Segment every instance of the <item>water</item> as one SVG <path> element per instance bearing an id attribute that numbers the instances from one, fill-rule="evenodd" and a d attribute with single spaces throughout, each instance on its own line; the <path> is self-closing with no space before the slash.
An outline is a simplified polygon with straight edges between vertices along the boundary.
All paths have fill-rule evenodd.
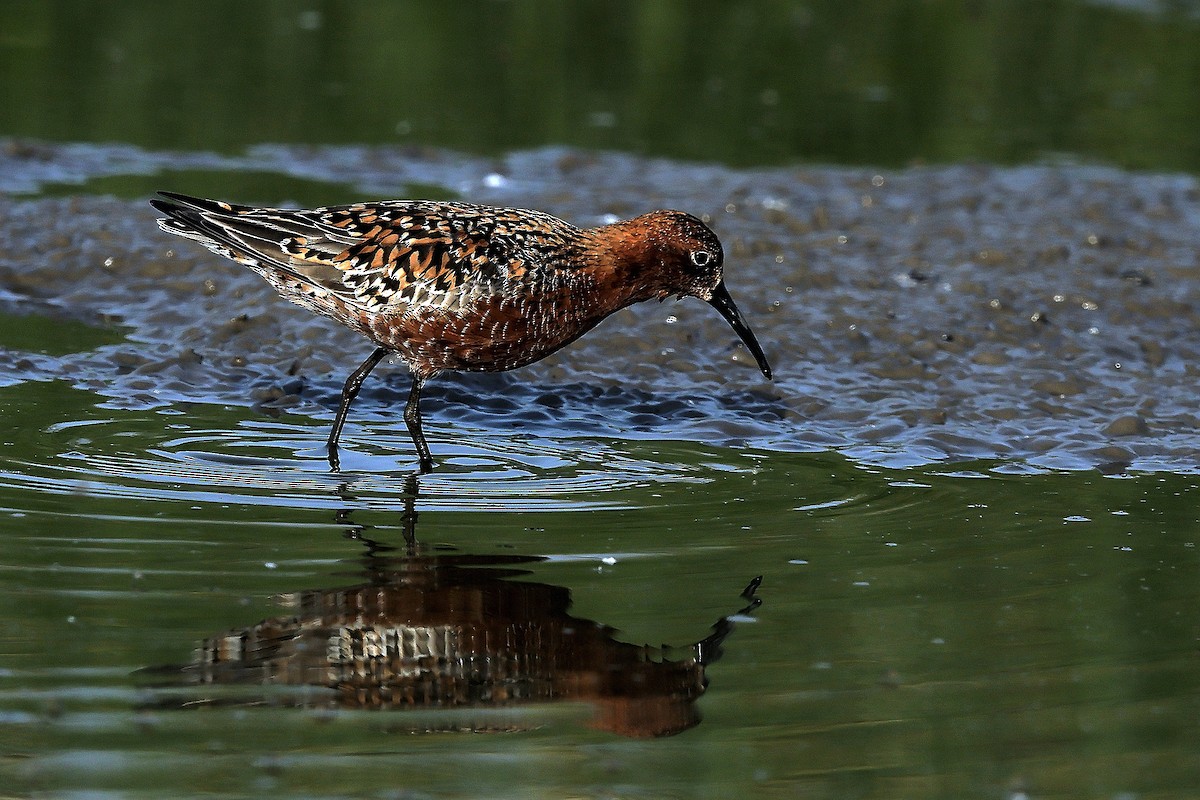
<path id="1" fill-rule="evenodd" d="M 246 272 L 165 241 L 140 198 L 6 199 L 0 410 L 0 630 L 4 630 L 0 715 L 6 785 L 32 796 L 189 794 L 198 786 L 217 796 L 819 796 L 1188 796 L 1196 784 L 1197 517 L 1190 356 L 1192 180 L 1067 169 L 947 170 L 929 204 L 983 177 L 1054 203 L 1105 184 L 1114 216 L 1136 197 L 1157 197 L 1168 214 L 1129 217 L 1160 244 L 1139 256 L 1146 282 L 1115 274 L 1128 253 L 1104 246 L 1041 262 L 1000 258 L 988 282 L 950 291 L 876 275 L 869 217 L 846 217 L 844 245 L 829 231 L 771 235 L 818 262 L 786 305 L 772 306 L 774 251 L 744 244 L 733 288 L 779 372 L 766 386 L 717 321 L 684 304 L 624 314 L 553 360 L 505 377 L 440 378 L 430 388 L 426 424 L 439 469 L 412 486 L 413 451 L 394 406 L 405 390 L 403 370 L 382 373 L 361 396 L 343 441 L 342 474 L 329 473 L 322 442 L 356 339 L 283 304 Z M 634 191 L 726 180 L 717 201 L 765 175 L 658 162 Z M 1007 242 L 1045 212 L 1018 213 L 1015 199 L 996 213 L 952 203 L 946 213 Z M 766 206 L 723 223 L 734 241 L 752 242 L 780 209 Z M 490 173 L 468 157 L 410 161 L 414 174 L 448 168 L 483 184 Z M 524 178 L 554 153 L 516 154 L 507 170 L 530 198 L 546 187 Z M 811 172 L 832 194 L 871 177 L 850 169 Z M 1026 317 L 1065 281 L 1070 287 L 1050 327 Z M 947 239 L 919 236 L 902 245 L 912 253 L 937 252 Z M 887 176 L 885 183 L 930 183 L 927 170 Z M 951 318 L 954 337 L 913 337 L 913 330 L 939 330 Z M 902 188 L 894 214 L 926 201 Z M 31 172 L 61 163 L 48 147 Z M 742 591 L 761 575 L 756 607 Z M 1000 318 L 984 297 L 1005 297 Z M 838 337 L 819 335 L 840 317 Z"/>
<path id="2" fill-rule="evenodd" d="M 646 303 L 620 312 L 571 347 L 528 368 L 499 376 L 441 376 L 426 389 L 426 412 L 480 428 L 519 429 L 542 435 L 650 436 L 791 451 L 839 450 L 860 461 L 892 466 L 985 458 L 1010 459 L 1019 469 L 1196 470 L 1194 379 L 1200 189 L 1190 176 L 1142 175 L 1092 167 L 931 167 L 892 172 L 861 168 L 737 169 L 550 148 L 512 154 L 501 162 L 442 151 L 414 154 L 402 149 L 266 147 L 234 159 L 201 153 L 185 157 L 121 147 L 45 145 L 34 155 L 17 151 L 0 161 L 10 186 L 44 186 L 56 176 L 84 182 L 122 172 L 155 174 L 162 184 L 187 191 L 201 173 L 208 184 L 274 170 L 314 186 L 336 175 L 377 196 L 403 195 L 412 184 L 452 186 L 472 200 L 549 210 L 584 225 L 654 207 L 684 207 L 708 218 L 728 249 L 727 284 L 776 370 L 774 382 L 765 382 L 719 315 L 695 300 Z M 17 339 L 0 357 L 0 382 L 22 381 L 33 371 L 99 393 L 111 407 L 140 408 L 201 401 L 254 405 L 268 413 L 329 414 L 347 373 L 370 352 L 360 337 L 284 303 L 251 272 L 157 230 L 146 198 L 72 197 L 0 200 L 7 305 L 29 320 L 6 326 Z M 31 354 L 27 326 L 66 315 L 95 328 L 74 352 Z M 396 420 L 391 405 L 408 390 L 404 370 L 381 369 L 369 380 L 354 415 Z M 113 326 L 124 328 L 129 342 L 113 342 Z"/>
<path id="3" fill-rule="evenodd" d="M 486 434 L 462 443 L 446 426 L 431 425 L 431 445 L 455 453 L 449 466 L 410 486 L 405 454 L 385 450 L 337 477 L 325 471 L 318 452 L 323 426 L 290 418 L 272 424 L 212 405 L 181 413 L 97 410 L 86 394 L 45 382 L 3 390 L 2 517 L 5 666 L 0 681 L 6 772 L 18 793 L 69 794 L 80 789 L 146 797 L 178 794 L 356 796 L 726 796 L 752 791 L 765 796 L 1176 796 L 1200 777 L 1197 736 L 1197 482 L 1170 474 L 1114 478 L 1088 473 L 1011 476 L 983 463 L 898 471 L 857 466 L 838 456 L 737 451 L 672 441 L 589 443 Z M 396 602 L 389 620 L 462 618 L 473 604 L 508 608 L 502 624 L 535 628 L 547 639 L 506 656 L 529 669 L 500 683 L 512 696 L 423 709 L 398 701 L 376 711 L 331 695 L 320 679 L 285 686 L 262 683 L 263 663 L 204 684 L 193 665 L 207 642 L 267 621 L 315 636 L 286 663 L 320 656 L 331 619 L 355 620 L 364 588 Z M 613 629 L 585 663 L 603 679 L 605 660 L 647 642 L 649 661 L 686 663 L 715 623 L 734 615 L 693 699 L 697 722 L 676 735 L 647 743 L 630 723 L 570 672 L 571 648 L 546 631 L 595 622 Z M 740 591 L 758 574 L 760 607 L 747 609 Z M 527 606 L 511 598 L 522 585 L 541 600 Z"/>
<path id="4" fill-rule="evenodd" d="M 0 787 L 15 797 L 341 797 L 1190 798 L 1200 786 L 1196 347 L 1200 197 L 1194 116 L 1195 10 L 1190 3 L 652 4 L 494 3 L 467 13 L 424 3 L 180 7 L 126 2 L 0 5 L 0 365 Z M 336 475 L 322 448 L 342 381 L 369 345 L 282 302 L 250 272 L 158 232 L 146 198 L 159 187 L 246 202 L 316 205 L 401 195 L 539 207 L 585 225 L 669 205 L 705 216 L 726 244 L 729 286 L 777 371 L 766 384 L 713 310 L 689 301 L 630 308 L 552 359 L 504 376 L 440 376 L 423 406 L 437 470 L 420 478 L 398 408 L 408 388 L 401 365 L 380 366 L 354 407 Z"/>
<path id="5" fill-rule="evenodd" d="M 109 3 L 12 1 L 0 5 L 0 133 L 68 141 L 127 142 L 155 149 L 239 151 L 262 143 L 430 145 L 497 155 L 552 143 L 742 165 L 808 162 L 886 165 L 972 161 L 1020 163 L 1043 159 L 1099 161 L 1136 169 L 1196 170 L 1200 165 L 1194 121 L 1194 53 L 1200 41 L 1200 17 L 1194 0 L 1095 2 L 1064 0 L 859 4 L 696 0 L 686 3 L 501 2 L 458 8 L 427 0 L 394 4 L 335 1 L 246 5 L 227 0 L 186 8 L 144 0 Z"/>

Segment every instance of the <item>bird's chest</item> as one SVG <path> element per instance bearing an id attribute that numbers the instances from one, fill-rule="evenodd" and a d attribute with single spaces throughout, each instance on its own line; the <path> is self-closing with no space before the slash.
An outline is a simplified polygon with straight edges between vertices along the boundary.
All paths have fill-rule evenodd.
<path id="1" fill-rule="evenodd" d="M 415 371 L 429 373 L 445 370 L 502 371 L 532 363 L 552 353 L 581 335 L 618 308 L 589 286 L 556 286 L 539 291 L 515 291 L 482 298 L 464 308 L 450 312 L 440 309 L 410 309 L 397 317 L 384 330 L 376 330 L 374 338 L 382 344 L 399 352 Z"/>

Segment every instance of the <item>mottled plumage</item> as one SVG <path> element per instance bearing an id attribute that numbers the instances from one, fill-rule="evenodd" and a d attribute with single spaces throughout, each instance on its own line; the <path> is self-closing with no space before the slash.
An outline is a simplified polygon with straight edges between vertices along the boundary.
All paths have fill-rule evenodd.
<path id="1" fill-rule="evenodd" d="M 424 382 L 442 370 L 503 371 L 535 362 L 581 336 L 614 311 L 646 299 L 694 295 L 714 305 L 744 341 L 768 379 L 771 371 L 753 334 L 743 322 L 722 281 L 723 253 L 718 239 L 700 220 L 678 211 L 659 211 L 599 228 L 581 229 L 543 212 L 460 203 L 398 200 L 305 210 L 251 208 L 164 192 L 151 205 L 168 216 L 158 221 L 162 229 L 191 239 L 258 272 L 289 300 L 348 325 L 376 343 L 378 349 L 349 377 L 328 443 L 331 465 L 337 466 L 337 440 L 350 405 L 367 374 L 389 351 L 399 354 L 415 377 L 404 415 L 425 472 L 433 466 L 421 428 L 418 400 Z"/>

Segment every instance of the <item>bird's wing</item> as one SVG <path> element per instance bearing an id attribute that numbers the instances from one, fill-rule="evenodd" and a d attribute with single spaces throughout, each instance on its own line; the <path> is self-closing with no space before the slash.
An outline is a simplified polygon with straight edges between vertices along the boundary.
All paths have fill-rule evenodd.
<path id="1" fill-rule="evenodd" d="M 151 203 L 168 216 L 158 222 L 164 230 L 197 240 L 215 252 L 261 271 L 277 270 L 290 277 L 332 293 L 364 310 L 380 311 L 388 307 L 437 306 L 450 311 L 461 309 L 477 299 L 511 290 L 513 282 L 534 281 L 552 253 L 561 264 L 575 229 L 561 220 L 540 212 L 423 201 L 390 201 L 306 210 L 260 209 L 162 192 L 163 199 Z"/>

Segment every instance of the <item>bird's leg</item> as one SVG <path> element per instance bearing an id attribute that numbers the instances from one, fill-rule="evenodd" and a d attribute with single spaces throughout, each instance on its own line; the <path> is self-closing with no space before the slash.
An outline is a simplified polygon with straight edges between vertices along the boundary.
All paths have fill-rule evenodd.
<path id="1" fill-rule="evenodd" d="M 336 472 L 340 470 L 340 462 L 338 456 L 338 441 L 347 417 L 350 405 L 357 396 L 365 379 L 373 369 L 390 351 L 383 347 L 378 347 L 348 378 L 343 387 L 339 407 L 327 443 L 328 458 L 331 470 Z"/>
<path id="2" fill-rule="evenodd" d="M 421 390 L 425 382 L 424 378 L 414 375 L 412 386 L 404 412 L 404 419 L 417 451 L 420 466 L 420 470 L 422 474 L 432 471 L 433 464 L 428 446 L 422 430 L 422 423 L 419 405 Z"/>
<path id="3" fill-rule="evenodd" d="M 405 542 L 407 556 L 416 555 L 417 543 L 415 536 L 415 530 L 418 514 L 416 508 L 416 500 L 419 493 L 419 486 L 416 473 L 405 478 L 404 489 L 404 510 L 401 517 L 403 534 Z"/>

